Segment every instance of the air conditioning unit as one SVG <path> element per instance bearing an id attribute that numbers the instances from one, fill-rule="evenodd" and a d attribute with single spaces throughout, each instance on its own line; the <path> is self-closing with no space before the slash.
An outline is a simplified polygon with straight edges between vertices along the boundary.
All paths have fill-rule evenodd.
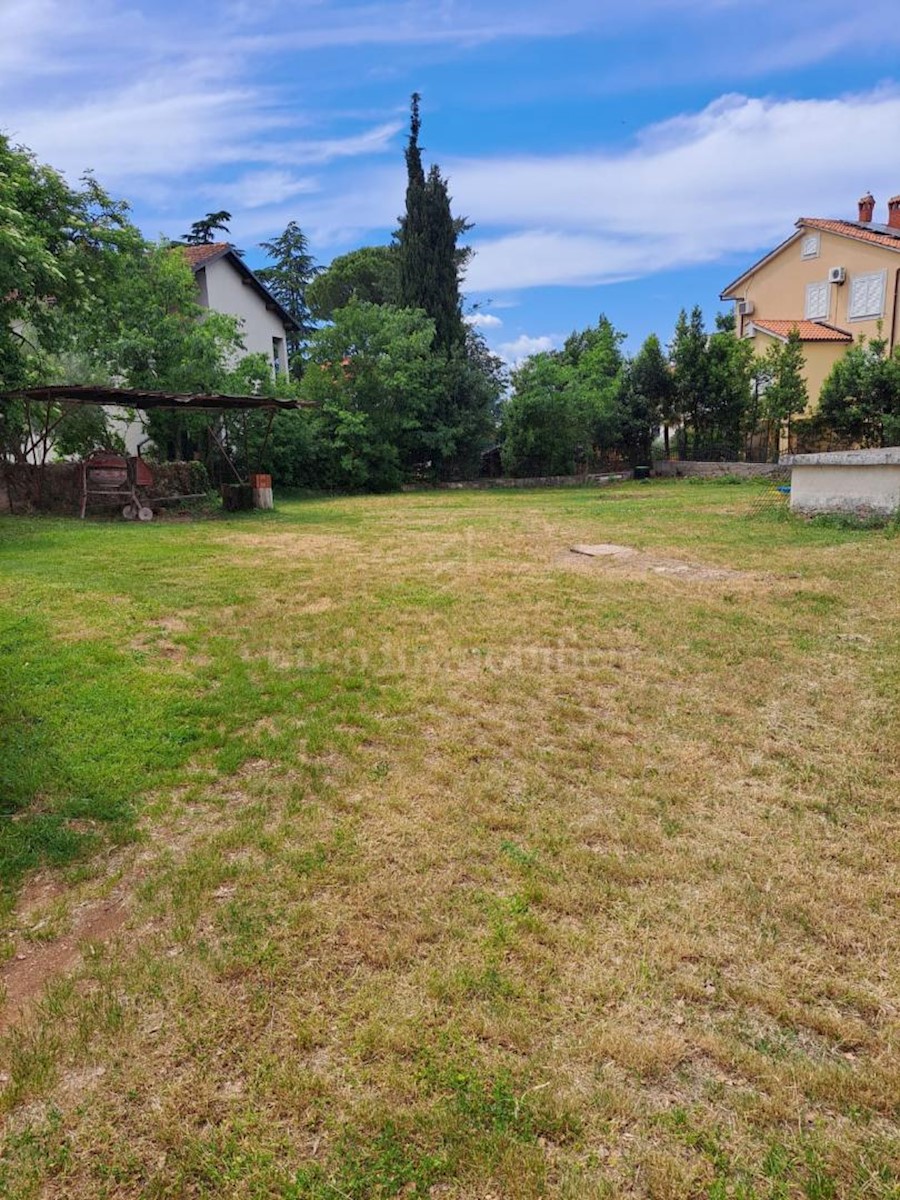
<path id="1" fill-rule="evenodd" d="M 751 316 L 755 310 L 753 302 L 749 301 L 740 301 L 737 306 L 737 312 L 740 317 L 744 317 Z"/>
<path id="2" fill-rule="evenodd" d="M 846 269 L 843 267 L 833 267 L 829 269 L 828 278 L 828 283 L 842 285 L 846 279 Z"/>

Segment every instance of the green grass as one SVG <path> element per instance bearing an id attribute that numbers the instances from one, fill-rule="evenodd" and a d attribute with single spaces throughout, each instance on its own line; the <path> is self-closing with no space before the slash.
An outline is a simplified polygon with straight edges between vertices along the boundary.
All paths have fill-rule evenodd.
<path id="1" fill-rule="evenodd" d="M 227 605 L 239 623 L 241 609 L 252 605 L 235 572 L 215 573 L 215 551 L 205 533 L 216 526 L 156 526 L 138 543 L 124 525 L 54 521 L 6 521 L 0 543 L 0 571 L 14 591 L 0 619 L 0 912 L 25 872 L 44 864 L 61 865 L 96 849 L 102 839 L 122 841 L 134 836 L 141 795 L 176 784 L 186 762 L 211 752 L 218 767 L 232 771 L 269 744 L 246 735 L 246 726 L 279 708 L 303 708 L 327 695 L 331 700 L 315 718 L 326 725 L 355 719 L 359 687 L 345 678 L 337 687 L 324 670 L 311 670 L 289 681 L 263 663 L 246 662 L 230 637 L 207 640 L 217 612 Z M 184 668 L 202 642 L 211 651 L 200 667 Z M 192 613 L 189 627 L 179 619 L 173 632 L 166 627 L 172 610 Z"/>
<path id="2" fill-rule="evenodd" d="M 49 963 L 40 986 L 0 1033 L 0 1195 L 499 1198 L 566 1197 L 897 1197 L 899 1038 L 895 943 L 900 662 L 895 531 L 754 513 L 759 487 L 657 481 L 599 490 L 420 493 L 396 497 L 284 499 L 276 512 L 180 525 L 0 519 L 0 977 L 18 1005 L 21 970 Z M 642 559 L 615 563 L 569 555 L 573 543 L 634 546 Z M 731 570 L 729 575 L 655 573 L 656 560 Z M 109 905 L 123 905 L 124 925 L 102 926 Z M 67 939 L 82 946 L 81 958 L 53 959 Z"/>

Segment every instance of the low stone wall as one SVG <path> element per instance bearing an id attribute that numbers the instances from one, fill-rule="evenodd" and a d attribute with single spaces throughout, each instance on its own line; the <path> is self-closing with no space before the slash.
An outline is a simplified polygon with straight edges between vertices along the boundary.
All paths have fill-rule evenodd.
<path id="1" fill-rule="evenodd" d="M 5 495 L 4 507 L 0 511 L 8 511 L 19 515 L 37 511 L 62 515 L 77 515 L 80 510 L 82 486 L 81 463 L 66 461 L 46 464 L 43 469 L 33 464 L 23 463 L 0 464 L 0 500 Z M 154 478 L 153 486 L 147 490 L 152 497 L 167 497 L 208 492 L 211 485 L 204 464 L 197 462 L 169 462 L 150 465 Z M 121 508 L 123 500 L 98 504 L 94 497 L 89 511 Z"/>
<path id="2" fill-rule="evenodd" d="M 791 468 L 791 510 L 806 515 L 837 513 L 858 516 L 892 516 L 900 512 L 900 447 L 880 449 L 783 456 L 780 464 Z"/>
<path id="3" fill-rule="evenodd" d="M 442 490 L 512 488 L 568 487 L 585 486 L 603 486 L 629 480 L 632 476 L 631 470 L 613 473 L 599 474 L 595 473 L 569 476 L 527 477 L 520 478 L 508 477 L 499 477 L 460 482 L 441 483 L 435 486 Z M 413 487 L 403 490 L 419 490 Z"/>
<path id="4" fill-rule="evenodd" d="M 714 477 L 728 475 L 746 478 L 765 477 L 781 473 L 782 467 L 775 463 L 731 462 L 711 462 L 680 460 L 662 460 L 654 463 L 653 470 L 656 477 Z"/>

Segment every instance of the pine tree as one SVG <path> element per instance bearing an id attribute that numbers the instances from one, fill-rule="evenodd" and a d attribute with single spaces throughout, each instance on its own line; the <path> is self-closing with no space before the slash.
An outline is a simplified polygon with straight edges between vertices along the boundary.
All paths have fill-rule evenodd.
<path id="1" fill-rule="evenodd" d="M 228 223 L 232 217 L 231 213 L 225 210 L 205 214 L 205 218 L 193 223 L 189 232 L 183 236 L 183 242 L 188 245 L 204 245 L 213 243 L 215 232 L 230 233 Z"/>
<path id="2" fill-rule="evenodd" d="M 300 376 L 300 354 L 314 327 L 307 297 L 307 288 L 321 271 L 309 251 L 308 240 L 296 222 L 291 220 L 280 237 L 259 244 L 272 261 L 272 265 L 257 271 L 257 275 L 266 285 L 272 294 L 297 322 L 300 330 L 288 336 L 288 350 L 292 373 Z"/>

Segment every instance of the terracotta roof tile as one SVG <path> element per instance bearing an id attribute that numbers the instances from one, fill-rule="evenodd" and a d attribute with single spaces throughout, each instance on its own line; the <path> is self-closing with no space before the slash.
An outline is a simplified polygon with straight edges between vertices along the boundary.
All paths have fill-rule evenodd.
<path id="1" fill-rule="evenodd" d="M 900 251 L 900 229 L 894 234 L 883 232 L 856 222 L 831 219 L 813 218 L 799 218 L 798 225 L 829 232 L 853 238 L 889 248 L 896 251 Z"/>
<path id="2" fill-rule="evenodd" d="M 200 266 L 206 261 L 232 248 L 229 243 L 209 243 L 209 244 L 181 246 L 189 265 L 193 268 Z"/>
<path id="3" fill-rule="evenodd" d="M 784 319 L 752 319 L 753 327 L 778 337 L 786 338 L 795 327 L 798 331 L 802 341 L 852 342 L 853 338 L 851 333 L 840 328 L 808 320 Z"/>

